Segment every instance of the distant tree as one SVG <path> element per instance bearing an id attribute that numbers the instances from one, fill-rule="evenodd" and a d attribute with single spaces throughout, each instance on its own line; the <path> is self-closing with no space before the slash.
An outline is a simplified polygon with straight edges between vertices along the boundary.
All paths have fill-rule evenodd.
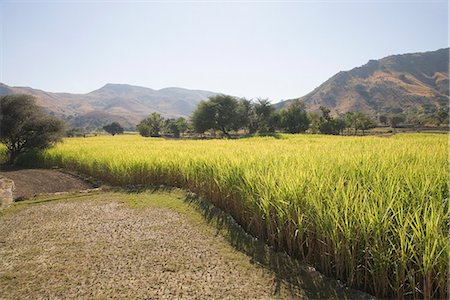
<path id="1" fill-rule="evenodd" d="M 105 130 L 105 131 L 113 136 L 117 134 L 121 134 L 124 132 L 124 128 L 117 122 L 114 122 L 107 125 L 103 126 L 103 130 Z"/>
<path id="2" fill-rule="evenodd" d="M 366 130 L 376 127 L 376 123 L 372 118 L 365 114 L 361 112 L 347 112 L 345 115 L 345 126 L 350 129 L 353 128 L 354 130 L 354 134 L 356 135 L 358 130 L 362 130 L 364 136 Z"/>
<path id="3" fill-rule="evenodd" d="M 364 136 L 366 130 L 377 127 L 376 126 L 376 122 L 370 117 L 362 113 L 360 113 L 357 118 L 355 126 L 356 130 L 361 129 Z"/>
<path id="4" fill-rule="evenodd" d="M 142 120 L 136 127 L 140 135 L 144 137 L 150 137 L 151 134 L 151 130 L 149 125 L 144 122 L 144 120 Z"/>
<path id="5" fill-rule="evenodd" d="M 198 105 L 196 109 L 193 113 L 191 117 L 191 121 L 194 131 L 201 134 L 208 130 L 216 127 L 215 117 L 216 113 L 215 109 L 214 104 L 209 101 L 201 101 Z"/>
<path id="6" fill-rule="evenodd" d="M 181 117 L 177 119 L 169 119 L 165 120 L 164 128 L 166 132 L 172 135 L 177 138 L 179 138 L 181 134 L 182 133 L 183 133 L 188 129 L 188 125 L 185 119 Z"/>
<path id="7" fill-rule="evenodd" d="M 84 130 L 80 128 L 71 128 L 65 132 L 65 135 L 68 137 L 83 137 L 85 134 Z"/>
<path id="8" fill-rule="evenodd" d="M 379 122 L 382 124 L 386 126 L 388 122 L 388 119 L 386 115 L 380 115 L 379 118 Z"/>
<path id="9" fill-rule="evenodd" d="M 258 99 L 255 105 L 254 111 L 257 127 L 257 132 L 273 132 L 276 127 L 275 125 L 277 117 L 274 118 L 275 109 L 272 105 L 268 99 Z"/>
<path id="10" fill-rule="evenodd" d="M 141 121 L 137 126 L 137 128 L 140 134 L 145 137 L 159 137 L 162 129 L 164 125 L 164 119 L 158 113 L 154 112 L 149 116 L 149 117 Z"/>
<path id="11" fill-rule="evenodd" d="M 309 128 L 310 120 L 306 111 L 305 103 L 297 99 L 291 102 L 288 107 L 282 110 L 280 114 L 281 114 L 281 128 L 286 131 L 290 133 L 296 133 L 305 132 Z"/>
<path id="12" fill-rule="evenodd" d="M 62 139 L 64 132 L 64 123 L 59 119 L 53 116 L 46 115 L 42 109 L 36 105 L 34 98 L 28 95 L 9 95 L 0 97 L 0 142 L 6 146 L 9 156 L 9 163 L 13 164 L 18 155 L 33 149 L 44 149 L 53 145 Z"/>
<path id="13" fill-rule="evenodd" d="M 247 129 L 248 133 L 253 133 L 252 119 L 254 118 L 254 106 L 251 100 L 250 100 L 243 98 L 239 100 L 239 103 L 238 112 L 239 116 L 241 125 L 242 128 Z"/>
<path id="14" fill-rule="evenodd" d="M 405 117 L 403 115 L 395 114 L 390 116 L 389 115 L 388 121 L 391 127 L 395 130 L 399 124 L 403 123 L 405 121 Z"/>
<path id="15" fill-rule="evenodd" d="M 239 103 L 234 97 L 227 95 L 221 95 L 223 94 L 214 96 L 208 98 L 208 100 L 200 102 L 195 111 L 193 112 L 191 120 L 195 131 L 199 133 L 203 133 L 209 129 L 220 130 L 226 137 L 230 137 L 229 131 L 236 130 L 242 127 L 242 123 L 240 119 Z"/>
<path id="16" fill-rule="evenodd" d="M 345 119 L 340 117 L 338 118 L 336 118 L 331 121 L 334 128 L 334 131 L 338 133 L 336 134 L 343 134 L 345 129 L 346 127 L 347 129 L 347 124 Z"/>
<path id="17" fill-rule="evenodd" d="M 321 106 L 320 109 L 322 114 L 319 118 L 319 129 L 321 133 L 326 134 L 338 135 L 339 134 L 346 128 L 346 123 L 345 119 L 340 119 L 342 118 L 335 119 L 331 116 L 331 112 L 328 108 Z"/>
<path id="18" fill-rule="evenodd" d="M 358 113 L 356 112 L 347 112 L 345 115 L 346 128 L 348 128 L 348 133 L 350 133 L 350 129 L 354 128 L 354 133 L 356 136 L 357 132 L 357 128 L 356 124 L 358 117 Z"/>
<path id="19" fill-rule="evenodd" d="M 273 111 L 270 116 L 269 118 L 268 127 L 268 132 L 271 133 L 272 133 L 281 128 L 281 113 L 276 111 Z"/>
<path id="20" fill-rule="evenodd" d="M 320 132 L 320 118 L 318 114 L 314 112 L 308 112 L 308 117 L 310 121 L 309 130 L 312 133 L 316 134 Z"/>
<path id="21" fill-rule="evenodd" d="M 321 113 L 321 115 L 319 119 L 319 129 L 321 133 L 326 134 L 338 134 L 338 132 L 335 132 L 335 130 L 332 122 L 332 118 L 330 114 L 331 110 L 323 106 L 320 107 Z"/>
<path id="22" fill-rule="evenodd" d="M 440 107 L 435 114 L 435 122 L 436 126 L 439 126 L 444 123 L 448 123 L 449 119 L 449 115 L 448 108 L 446 107 Z"/>

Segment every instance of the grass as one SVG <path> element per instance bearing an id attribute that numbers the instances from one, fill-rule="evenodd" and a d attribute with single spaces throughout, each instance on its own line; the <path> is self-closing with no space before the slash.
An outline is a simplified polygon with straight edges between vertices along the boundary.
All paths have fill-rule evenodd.
<path id="1" fill-rule="evenodd" d="M 313 264 L 321 271 L 344 281 L 350 286 L 362 289 L 381 297 L 445 298 L 447 294 L 447 278 L 449 251 L 447 234 L 449 218 L 447 164 L 447 135 L 401 134 L 390 137 L 340 137 L 313 135 L 285 135 L 281 138 L 263 137 L 235 140 L 178 141 L 127 136 L 83 138 L 72 138 L 38 156 L 22 157 L 22 163 L 50 167 L 55 165 L 90 175 L 115 185 L 166 185 L 180 187 L 197 193 L 232 215 L 246 230 L 274 247 Z"/>

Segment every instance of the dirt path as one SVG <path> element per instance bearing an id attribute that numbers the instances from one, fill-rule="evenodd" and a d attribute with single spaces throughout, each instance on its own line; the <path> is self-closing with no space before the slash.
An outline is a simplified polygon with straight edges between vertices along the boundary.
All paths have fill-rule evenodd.
<path id="1" fill-rule="evenodd" d="M 93 186 L 82 180 L 71 175 L 56 170 L 38 169 L 20 169 L 12 167 L 0 166 L 0 176 L 3 176 L 13 180 L 16 188 L 12 195 L 16 199 L 24 199 L 36 196 L 37 195 L 45 193 L 70 192 L 89 189 L 93 187 Z"/>

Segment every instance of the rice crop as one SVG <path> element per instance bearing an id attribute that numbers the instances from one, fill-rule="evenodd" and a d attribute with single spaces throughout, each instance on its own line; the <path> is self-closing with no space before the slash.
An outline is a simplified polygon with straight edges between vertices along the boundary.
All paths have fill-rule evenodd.
<path id="1" fill-rule="evenodd" d="M 413 298 L 447 298 L 447 280 L 449 255 L 448 232 L 449 213 L 448 190 L 448 156 L 446 135 L 405 134 L 388 137 L 344 137 L 313 135 L 284 135 L 279 139 L 263 137 L 234 140 L 168 140 L 127 135 L 110 137 L 71 138 L 36 157 L 28 158 L 28 163 L 50 167 L 55 165 L 90 175 L 115 185 L 141 184 L 177 186 L 195 192 L 231 214 L 246 230 L 279 250 L 312 264 L 322 272 L 344 281 L 348 286 L 361 289 L 380 297 Z"/>

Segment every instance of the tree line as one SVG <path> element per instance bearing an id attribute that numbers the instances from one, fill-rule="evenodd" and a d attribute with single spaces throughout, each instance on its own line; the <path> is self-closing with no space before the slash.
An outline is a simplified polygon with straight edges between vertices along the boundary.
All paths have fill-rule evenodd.
<path id="1" fill-rule="evenodd" d="M 159 114 L 154 112 L 137 125 L 137 130 L 142 136 L 149 137 L 171 136 L 177 138 L 186 132 L 200 134 L 211 132 L 226 137 L 231 137 L 231 133 L 240 135 L 267 134 L 278 132 L 293 133 L 302 133 L 306 132 L 336 135 L 343 134 L 355 134 L 361 133 L 364 135 L 366 131 L 377 126 L 377 120 L 370 116 L 361 112 L 348 112 L 344 115 L 338 116 L 332 116 L 330 109 L 322 106 L 319 112 L 306 111 L 305 103 L 298 99 L 292 100 L 285 109 L 278 110 L 266 99 L 249 100 L 244 98 L 240 99 L 232 96 L 220 94 L 200 102 L 188 121 L 183 118 L 173 118 L 165 119 Z M 400 124 L 405 122 L 405 118 L 399 114 L 380 115 L 378 122 L 385 125 L 389 124 L 394 129 Z M 118 123 L 112 123 L 102 128 L 113 135 L 124 132 Z"/>
<path id="2" fill-rule="evenodd" d="M 346 128 L 348 132 L 356 134 L 360 130 L 363 134 L 367 130 L 376 126 L 376 122 L 370 117 L 360 112 L 351 112 L 342 117 L 333 117 L 329 108 L 321 107 L 320 114 L 307 111 L 304 103 L 298 99 L 291 101 L 287 107 L 279 111 L 266 99 L 249 100 L 244 98 L 240 99 L 227 95 L 217 95 L 200 102 L 188 121 L 183 118 L 173 119 L 165 119 L 160 115 L 155 113 L 140 122 L 136 127 L 142 136 L 151 136 L 155 137 L 163 135 L 178 137 L 186 131 L 202 134 L 206 132 L 218 133 L 226 137 L 231 137 L 231 133 L 250 134 L 264 134 L 277 132 L 296 133 L 303 133 L 308 130 L 313 133 L 334 134 L 342 134 Z"/>

